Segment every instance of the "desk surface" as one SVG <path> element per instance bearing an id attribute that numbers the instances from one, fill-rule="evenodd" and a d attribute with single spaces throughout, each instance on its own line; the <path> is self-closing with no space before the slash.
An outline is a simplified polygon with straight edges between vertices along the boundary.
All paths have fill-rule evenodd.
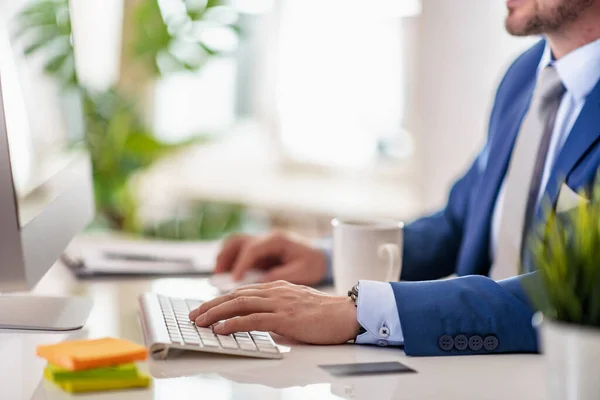
<path id="1" fill-rule="evenodd" d="M 524 399 L 533 400 L 546 398 L 542 357 L 534 355 L 508 355 L 419 358 L 406 357 L 399 349 L 352 345 L 330 346 L 309 346 L 291 343 L 276 337 L 278 344 L 291 347 L 282 360 L 258 360 L 197 354 L 189 354 L 167 361 L 149 361 L 140 366 L 155 378 L 149 390 L 125 391 L 86 396 L 85 399 L 154 399 L 267 400 L 340 399 L 461 399 Z M 57 264 L 44 278 L 35 290 L 37 294 L 56 295 L 81 295 L 93 298 L 94 307 L 86 326 L 81 330 L 69 333 L 40 333 L 0 331 L 0 398 L 13 400 L 22 399 L 66 399 L 71 397 L 41 379 L 45 362 L 35 356 L 35 346 L 69 339 L 111 336 L 126 338 L 142 344 L 142 339 L 137 317 L 137 296 L 144 291 L 197 298 L 209 298 L 217 293 L 205 279 L 176 278 L 170 279 L 76 281 L 66 269 Z M 320 364 L 371 362 L 377 361 L 400 361 L 417 370 L 417 374 L 335 379 L 319 368 Z"/>

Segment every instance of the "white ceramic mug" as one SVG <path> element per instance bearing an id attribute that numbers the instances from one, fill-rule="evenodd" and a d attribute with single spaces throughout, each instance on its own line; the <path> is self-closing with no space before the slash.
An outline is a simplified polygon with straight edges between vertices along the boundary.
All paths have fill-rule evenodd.
<path id="1" fill-rule="evenodd" d="M 340 219 L 332 219 L 333 235 L 332 260 L 333 266 L 333 275 L 336 291 L 340 295 L 346 294 L 359 280 L 396 281 L 400 280 L 402 257 L 403 223 L 392 220 L 355 221 Z"/>

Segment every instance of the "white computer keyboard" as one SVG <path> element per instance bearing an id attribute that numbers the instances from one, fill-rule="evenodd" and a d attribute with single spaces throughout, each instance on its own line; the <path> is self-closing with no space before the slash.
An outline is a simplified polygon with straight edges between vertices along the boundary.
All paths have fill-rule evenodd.
<path id="1" fill-rule="evenodd" d="M 139 297 L 142 327 L 144 331 L 144 338 L 152 356 L 158 359 L 165 359 L 171 349 L 198 351 L 259 358 L 280 359 L 282 355 L 268 333 L 262 332 L 242 332 L 231 335 L 217 335 L 209 328 L 198 327 L 189 320 L 189 312 L 199 306 L 203 302 L 195 300 L 162 296 L 152 293 L 145 293 Z"/>

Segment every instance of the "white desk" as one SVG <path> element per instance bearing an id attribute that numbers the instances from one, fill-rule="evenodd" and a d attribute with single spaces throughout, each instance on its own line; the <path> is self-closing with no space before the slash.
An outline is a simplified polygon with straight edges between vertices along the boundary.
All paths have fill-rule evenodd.
<path id="1" fill-rule="evenodd" d="M 275 338 L 278 343 L 292 347 L 282 360 L 273 361 L 191 354 L 167 361 L 150 361 L 139 365 L 155 378 L 149 390 L 123 391 L 93 395 L 79 396 L 87 399 L 226 400 L 292 400 L 342 398 L 377 400 L 398 399 L 493 400 L 524 399 L 533 400 L 546 398 L 542 357 L 534 355 L 507 355 L 428 358 L 409 358 L 399 349 L 352 345 L 330 346 L 309 346 L 290 343 L 280 338 Z M 0 398 L 8 400 L 31 399 L 67 399 L 72 397 L 42 379 L 45 362 L 35 356 L 35 346 L 69 339 L 111 336 L 126 338 L 142 344 L 141 334 L 137 319 L 137 295 L 145 291 L 200 298 L 213 296 L 216 291 L 203 279 L 177 279 L 98 281 L 77 282 L 66 269 L 57 264 L 35 289 L 37 293 L 56 295 L 72 294 L 88 296 L 94 299 L 94 307 L 87 324 L 82 330 L 65 334 L 0 331 Z M 384 361 L 401 361 L 417 370 L 417 374 L 394 375 L 337 379 L 329 375 L 317 366 L 322 364 Z"/>

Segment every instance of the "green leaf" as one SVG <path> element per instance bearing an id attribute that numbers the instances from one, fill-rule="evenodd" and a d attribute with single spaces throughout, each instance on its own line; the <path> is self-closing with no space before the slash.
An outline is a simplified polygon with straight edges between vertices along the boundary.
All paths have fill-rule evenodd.
<path id="1" fill-rule="evenodd" d="M 23 51 L 25 55 L 31 55 L 41 49 L 45 47 L 49 42 L 44 38 L 38 38 L 38 39 L 32 42 L 28 45 L 25 47 L 24 51 Z"/>
<path id="2" fill-rule="evenodd" d="M 204 136 L 196 136 L 188 140 L 177 143 L 171 144 L 162 143 L 150 134 L 146 132 L 131 132 L 128 136 L 124 146 L 126 154 L 128 157 L 136 159 L 141 165 L 148 165 L 160 157 L 175 151 L 181 150 L 192 145 L 206 142 L 208 139 Z"/>
<path id="3" fill-rule="evenodd" d="M 222 0 L 208 0 L 206 8 L 211 8 L 221 6 L 225 4 L 226 3 Z"/>
<path id="4" fill-rule="evenodd" d="M 240 25 L 236 24 L 228 24 L 227 26 L 235 33 L 239 36 L 243 36 L 244 34 L 242 29 Z"/>
<path id="5" fill-rule="evenodd" d="M 186 13 L 190 20 L 195 21 L 199 21 L 203 19 L 206 11 L 206 9 L 198 10 L 196 10 L 188 9 Z"/>
<path id="6" fill-rule="evenodd" d="M 200 47 L 209 55 L 212 56 L 220 54 L 220 52 L 209 47 L 203 43 L 199 43 Z"/>
<path id="7" fill-rule="evenodd" d="M 57 72 L 64 66 L 66 61 L 71 57 L 71 53 L 62 53 L 64 54 L 59 54 L 56 56 L 47 61 L 44 66 L 44 70 L 48 73 L 53 74 Z"/>

